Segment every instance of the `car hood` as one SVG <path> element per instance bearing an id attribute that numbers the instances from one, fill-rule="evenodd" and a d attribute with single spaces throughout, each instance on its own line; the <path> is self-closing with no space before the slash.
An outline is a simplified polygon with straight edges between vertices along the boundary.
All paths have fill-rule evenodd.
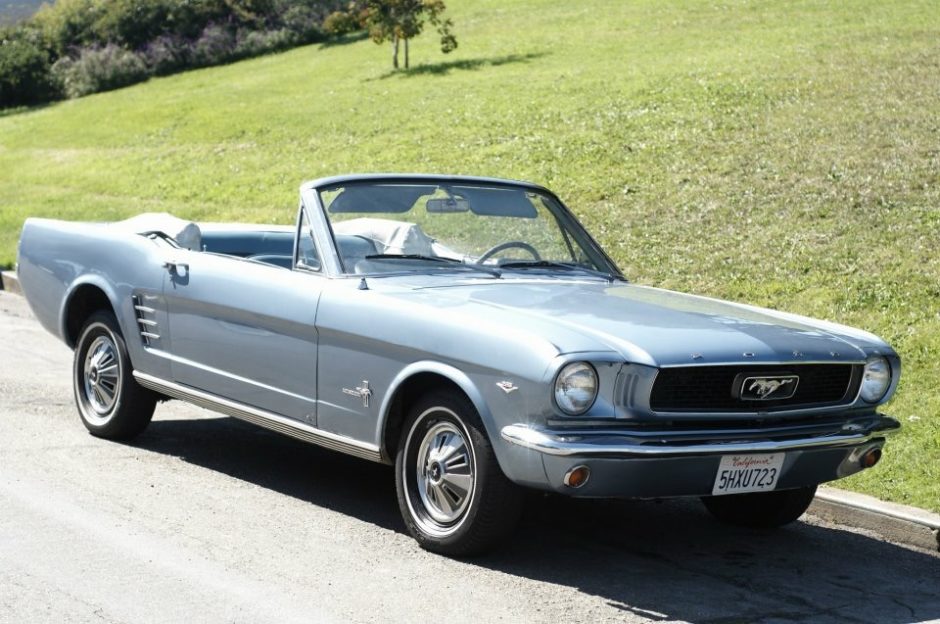
<path id="1" fill-rule="evenodd" d="M 868 350 L 879 349 L 886 353 L 891 349 L 876 336 L 844 326 L 750 306 L 630 284 L 588 281 L 507 279 L 503 280 L 478 280 L 446 285 L 418 285 L 410 292 L 427 304 L 447 307 L 450 313 L 464 313 L 517 331 L 530 333 L 552 342 L 561 353 L 597 351 L 617 351 L 628 361 L 656 366 L 753 362 L 859 362 L 866 358 Z"/>

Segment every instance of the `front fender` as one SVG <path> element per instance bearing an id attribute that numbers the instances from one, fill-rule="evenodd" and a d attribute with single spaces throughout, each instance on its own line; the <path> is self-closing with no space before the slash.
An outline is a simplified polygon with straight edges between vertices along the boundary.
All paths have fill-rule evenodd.
<path id="1" fill-rule="evenodd" d="M 454 366 L 431 360 L 424 360 L 409 364 L 394 377 L 382 401 L 379 412 L 380 416 L 377 426 L 376 437 L 381 440 L 386 429 L 393 403 L 403 385 L 411 378 L 418 374 L 429 373 L 441 376 L 456 384 L 463 391 L 473 404 L 482 419 L 488 435 L 491 439 L 500 436 L 492 415 L 480 391 L 468 375 Z M 383 448 L 383 452 L 389 450 Z"/>
<path id="2" fill-rule="evenodd" d="M 394 449 L 385 448 L 384 440 L 394 402 L 403 386 L 416 375 L 430 373 L 449 380 L 463 391 L 478 412 L 501 469 L 508 478 L 519 484 L 543 484 L 546 478 L 540 453 L 506 442 L 500 434 L 501 427 L 505 424 L 498 421 L 490 402 L 498 397 L 491 396 L 480 386 L 492 384 L 494 388 L 501 377 L 496 373 L 480 374 L 476 380 L 460 369 L 448 364 L 431 360 L 422 360 L 408 365 L 394 377 L 381 403 L 375 438 L 381 442 L 381 451 L 385 457 L 394 458 Z M 531 388 L 524 387 L 518 393 L 519 398 L 530 393 Z M 528 404 L 523 400 L 522 405 Z"/>

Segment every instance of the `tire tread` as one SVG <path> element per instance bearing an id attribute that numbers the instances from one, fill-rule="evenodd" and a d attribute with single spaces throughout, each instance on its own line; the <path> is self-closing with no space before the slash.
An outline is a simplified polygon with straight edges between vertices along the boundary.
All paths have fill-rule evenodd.
<path id="1" fill-rule="evenodd" d="M 151 421 L 157 399 L 156 394 L 138 384 L 132 374 L 132 368 L 124 340 L 115 316 L 111 311 L 99 310 L 91 315 L 85 323 L 79 335 L 74 354 L 73 371 L 73 390 L 77 407 L 83 424 L 93 436 L 116 441 L 126 441 L 134 438 L 144 431 Z M 114 408 L 116 412 L 109 422 L 103 425 L 97 425 L 88 421 L 83 413 L 80 376 L 84 357 L 90 341 L 89 334 L 94 331 L 97 324 L 105 326 L 113 336 L 118 355 L 121 359 L 122 373 L 118 401 Z"/>

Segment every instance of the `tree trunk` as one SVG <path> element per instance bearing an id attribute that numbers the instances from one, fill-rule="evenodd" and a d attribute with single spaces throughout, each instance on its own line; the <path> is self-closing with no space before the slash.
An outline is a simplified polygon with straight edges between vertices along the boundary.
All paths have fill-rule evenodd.
<path id="1" fill-rule="evenodd" d="M 409 39 L 405 38 L 404 41 L 404 66 L 407 70 L 409 67 Z"/>
<path id="2" fill-rule="evenodd" d="M 392 35 L 393 60 L 393 68 L 398 70 L 399 66 L 398 60 L 399 44 L 399 40 L 397 35 Z"/>

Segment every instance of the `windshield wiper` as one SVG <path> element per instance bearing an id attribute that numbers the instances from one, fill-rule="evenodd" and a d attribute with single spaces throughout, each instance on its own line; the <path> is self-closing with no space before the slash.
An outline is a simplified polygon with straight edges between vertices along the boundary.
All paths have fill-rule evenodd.
<path id="1" fill-rule="evenodd" d="M 540 260 L 534 261 L 518 261 L 508 262 L 500 264 L 500 269 L 525 269 L 529 268 L 552 269 L 560 269 L 568 271 L 579 271 L 602 277 L 608 281 L 612 282 L 620 278 L 611 273 L 595 269 L 579 264 L 554 261 Z"/>
<path id="2" fill-rule="evenodd" d="M 377 260 L 389 259 L 396 260 L 400 259 L 413 260 L 421 260 L 448 264 L 449 266 L 462 267 L 472 270 L 480 271 L 498 278 L 502 275 L 499 270 L 486 267 L 471 263 L 466 263 L 459 259 L 418 254 L 371 254 L 364 257 L 367 260 L 379 259 Z"/>

